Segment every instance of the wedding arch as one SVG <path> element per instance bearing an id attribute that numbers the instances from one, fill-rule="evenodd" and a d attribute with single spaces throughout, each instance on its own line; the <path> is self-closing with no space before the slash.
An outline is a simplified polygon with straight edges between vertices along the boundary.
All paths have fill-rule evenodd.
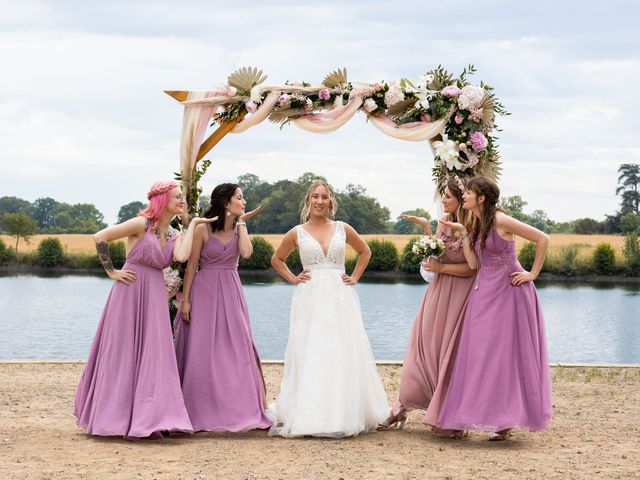
<path id="1" fill-rule="evenodd" d="M 448 177 L 452 175 L 467 176 L 482 174 L 497 178 L 501 170 L 496 137 L 492 135 L 496 128 L 495 115 L 509 115 L 490 87 L 482 82 L 475 86 L 467 78 L 477 70 L 471 64 L 456 78 L 440 65 L 413 82 L 405 77 L 399 81 L 366 83 L 348 81 L 346 68 L 336 70 L 327 75 L 318 87 L 303 81 L 287 82 L 283 85 L 265 85 L 266 76 L 255 67 L 243 67 L 230 74 L 225 86 L 208 91 L 164 91 L 184 105 L 184 113 L 181 137 L 179 178 L 183 181 L 188 192 L 189 204 L 197 203 L 198 162 L 228 133 L 239 134 L 267 119 L 281 127 L 289 123 L 313 133 L 327 133 L 338 129 L 362 110 L 369 122 L 381 132 L 399 140 L 429 142 L 434 158 L 433 174 L 439 193 L 443 192 Z M 211 121 L 218 127 L 203 143 L 204 135 Z"/>

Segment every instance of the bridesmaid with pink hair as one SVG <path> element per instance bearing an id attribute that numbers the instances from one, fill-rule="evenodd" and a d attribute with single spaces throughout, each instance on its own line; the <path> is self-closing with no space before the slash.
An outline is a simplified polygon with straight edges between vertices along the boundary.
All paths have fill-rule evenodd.
<path id="1" fill-rule="evenodd" d="M 436 235 L 444 241 L 445 253 L 437 259 L 430 258 L 422 262 L 424 270 L 436 272 L 434 280 L 430 283 L 416 317 L 404 359 L 398 397 L 389 416 L 381 426 L 387 427 L 396 426 L 402 429 L 409 410 L 420 409 L 424 411 L 422 422 L 432 427 L 437 433 L 452 434 L 441 430 L 438 417 L 445 396 L 452 372 L 464 315 L 475 272 L 466 263 L 460 235 L 453 232 L 449 227 L 439 224 Z M 460 222 L 470 228 L 472 217 L 462 207 L 462 196 L 465 186 L 457 176 L 449 179 L 442 198 L 443 207 L 445 214 L 442 220 Z M 423 226 L 426 236 L 432 233 L 427 218 L 404 215 L 406 219 Z"/>
<path id="2" fill-rule="evenodd" d="M 185 213 L 185 201 L 180 185 L 174 181 L 162 181 L 154 184 L 148 194 L 149 205 L 137 217 L 99 231 L 94 237 L 99 258 L 108 276 L 115 281 L 102 314 L 86 366 L 77 389 L 74 412 L 78 424 L 90 434 L 104 436 L 122 436 L 128 439 L 161 438 L 161 431 L 192 432 L 192 426 L 186 410 L 181 390 L 172 338 L 163 269 L 170 265 L 173 259 L 184 263 L 189 257 L 196 225 L 217 220 L 194 218 L 183 235 L 169 225 L 174 216 Z M 126 237 L 127 259 L 121 270 L 115 270 L 109 256 L 108 242 Z"/>

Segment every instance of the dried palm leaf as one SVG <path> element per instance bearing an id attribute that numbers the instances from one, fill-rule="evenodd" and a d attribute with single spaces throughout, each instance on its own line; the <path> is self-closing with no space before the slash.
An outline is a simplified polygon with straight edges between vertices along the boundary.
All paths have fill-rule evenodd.
<path id="1" fill-rule="evenodd" d="M 416 102 L 415 98 L 411 99 L 407 99 L 400 101 L 388 108 L 387 113 L 390 117 L 395 118 L 399 117 L 404 115 L 408 108 L 413 106 Z"/>
<path id="2" fill-rule="evenodd" d="M 347 72 L 346 68 L 336 70 L 328 74 L 324 79 L 322 83 L 325 86 L 329 88 L 335 88 L 342 84 L 346 84 L 348 82 L 347 77 Z"/>
<path id="3" fill-rule="evenodd" d="M 229 85 L 234 87 L 241 92 L 249 92 L 254 86 L 262 83 L 266 80 L 267 76 L 263 75 L 262 71 L 254 67 L 242 67 L 229 75 L 227 82 Z"/>
<path id="4" fill-rule="evenodd" d="M 482 111 L 482 123 L 483 127 L 488 129 L 492 129 L 494 125 L 495 116 L 494 109 L 494 103 L 492 98 L 487 94 L 485 94 L 481 107 Z"/>
<path id="5" fill-rule="evenodd" d="M 281 109 L 275 110 L 271 112 L 268 118 L 272 123 L 281 125 L 285 123 L 291 119 L 300 116 L 305 113 L 302 109 L 289 108 L 285 109 Z"/>

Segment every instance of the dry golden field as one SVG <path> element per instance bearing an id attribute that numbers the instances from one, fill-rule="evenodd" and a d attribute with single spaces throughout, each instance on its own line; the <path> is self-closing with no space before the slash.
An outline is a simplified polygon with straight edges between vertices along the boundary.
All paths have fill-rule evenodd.
<path id="1" fill-rule="evenodd" d="M 597 245 L 604 242 L 610 244 L 615 250 L 617 255 L 621 257 L 624 244 L 624 237 L 620 235 L 588 235 L 566 234 L 551 234 L 551 244 L 547 255 L 553 256 L 557 255 L 561 247 L 565 245 L 576 244 L 580 246 L 579 258 L 589 256 Z M 59 235 L 36 235 L 32 237 L 29 245 L 20 240 L 19 252 L 30 252 L 35 250 L 42 239 L 48 237 L 54 237 L 59 238 L 68 253 L 92 253 L 96 250 L 90 234 L 63 234 Z M 363 235 L 365 240 L 374 239 L 382 239 L 392 241 L 400 252 L 412 236 L 407 235 L 377 234 Z M 266 234 L 261 236 L 265 237 L 276 249 L 284 234 Z M 15 239 L 5 235 L 0 235 L 1 239 L 9 246 L 15 246 Z M 524 244 L 525 240 L 518 238 L 517 243 L 518 249 Z M 354 252 L 349 248 L 347 252 L 348 257 L 354 256 Z"/>

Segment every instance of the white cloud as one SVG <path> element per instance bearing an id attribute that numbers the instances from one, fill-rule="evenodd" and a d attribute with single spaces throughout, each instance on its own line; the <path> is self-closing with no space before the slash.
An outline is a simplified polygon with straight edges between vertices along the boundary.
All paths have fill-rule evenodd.
<path id="1" fill-rule="evenodd" d="M 400 9 L 390 2 L 357 3 L 338 2 L 312 6 L 282 2 L 275 4 L 257 2 L 213 8 L 210 2 L 192 2 L 177 9 L 175 2 L 111 2 L 98 4 L 54 1 L 4 3 L 0 29 L 0 60 L 4 66 L 0 82 L 0 130 L 2 174 L 12 176 L 1 192 L 30 199 L 49 195 L 63 201 L 94 202 L 112 222 L 120 205 L 142 197 L 151 183 L 176 169 L 182 107 L 161 92 L 165 89 L 206 89 L 223 83 L 230 72 L 244 64 L 262 67 L 271 84 L 300 78 L 317 83 L 332 69 L 346 65 L 353 80 L 369 81 L 417 76 L 440 63 L 456 73 L 468 63 L 479 66 L 478 79 L 492 84 L 514 116 L 500 119 L 500 142 L 504 160 L 503 193 L 523 195 L 530 209 L 545 209 L 551 218 L 563 220 L 583 216 L 601 217 L 618 206 L 613 194 L 619 163 L 640 161 L 640 150 L 636 147 L 640 104 L 631 80 L 640 77 L 640 59 L 632 47 L 639 37 L 624 18 L 609 23 L 608 13 L 592 6 L 581 6 L 579 22 L 566 22 L 575 9 L 555 3 L 552 17 L 545 2 L 532 6 L 527 14 L 502 2 L 484 2 L 474 18 L 459 17 L 455 23 L 436 21 L 433 13 L 438 3 L 408 2 Z M 250 171 L 269 181 L 296 177 L 307 170 L 324 175 L 340 189 L 348 183 L 362 184 L 397 216 L 400 211 L 422 205 L 432 208 L 431 156 L 426 145 L 400 142 L 383 136 L 358 116 L 339 132 L 324 136 L 264 124 L 242 135 L 226 137 L 210 156 L 214 162 L 204 181 L 205 188 Z"/>

